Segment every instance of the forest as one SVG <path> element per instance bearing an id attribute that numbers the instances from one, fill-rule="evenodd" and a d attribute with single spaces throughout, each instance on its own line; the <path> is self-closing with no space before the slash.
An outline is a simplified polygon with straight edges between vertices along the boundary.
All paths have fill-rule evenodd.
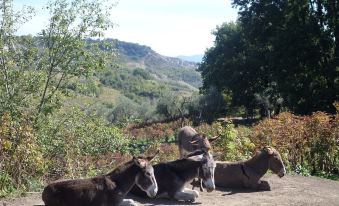
<path id="1" fill-rule="evenodd" d="M 115 5 L 103 0 L 96 1 L 84 0 L 53 0 L 45 8 L 50 15 L 46 28 L 36 35 L 17 36 L 16 32 L 26 22 L 30 20 L 36 11 L 29 5 L 18 11 L 14 9 L 12 0 L 1 0 L 0 8 L 0 197 L 31 191 L 40 191 L 46 182 L 62 178 L 91 177 L 108 171 L 129 158 L 131 154 L 151 153 L 160 148 L 160 154 L 156 161 L 177 159 L 178 153 L 175 143 L 177 130 L 186 125 L 193 125 L 197 130 L 210 136 L 220 135 L 215 148 L 222 160 L 241 160 L 251 157 L 254 150 L 269 145 L 278 148 L 289 171 L 303 175 L 312 175 L 339 180 L 339 170 L 339 2 L 335 0 L 304 0 L 300 1 L 280 0 L 233 0 L 232 5 L 239 9 L 237 21 L 225 23 L 216 27 L 213 33 L 215 37 L 214 46 L 207 50 L 201 63 L 197 64 L 159 55 L 148 47 L 110 39 L 104 39 L 104 31 L 115 27 L 109 16 L 109 11 Z"/>

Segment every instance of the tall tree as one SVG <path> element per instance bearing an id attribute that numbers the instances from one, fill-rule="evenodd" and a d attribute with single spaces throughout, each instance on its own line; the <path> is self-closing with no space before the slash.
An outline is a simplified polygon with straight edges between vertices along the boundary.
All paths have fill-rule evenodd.
<path id="1" fill-rule="evenodd" d="M 225 24 L 215 32 L 216 37 L 215 46 L 206 53 L 204 60 L 200 67 L 204 81 L 204 90 L 210 86 L 216 86 L 220 89 L 229 89 L 233 95 L 233 105 L 251 108 L 254 102 L 261 104 L 270 99 L 271 103 L 265 105 L 271 105 L 275 102 L 281 102 L 294 112 L 305 114 L 318 110 L 333 112 L 334 108 L 331 104 L 338 99 L 338 54 L 337 50 L 338 38 L 336 38 L 338 25 L 338 1 L 316 0 L 312 1 L 308 0 L 297 1 L 287 0 L 234 0 L 233 5 L 239 8 L 239 16 L 236 35 L 230 35 L 230 24 Z M 232 37 L 238 36 L 242 40 L 235 41 Z M 258 101 L 252 101 L 259 98 L 263 98 Z M 269 97 L 262 94 L 267 94 L 269 90 Z"/>
<path id="2" fill-rule="evenodd" d="M 35 90 L 38 82 L 36 76 L 27 71 L 27 65 L 30 63 L 35 52 L 31 45 L 29 38 L 23 38 L 21 39 L 15 36 L 15 33 L 21 25 L 31 18 L 34 12 L 33 8 L 25 7 L 20 11 L 16 12 L 13 9 L 13 4 L 12 0 L 4 0 L 0 2 L 0 114 L 6 111 L 12 113 L 17 114 L 20 107 L 26 107 L 29 101 L 30 94 Z"/>

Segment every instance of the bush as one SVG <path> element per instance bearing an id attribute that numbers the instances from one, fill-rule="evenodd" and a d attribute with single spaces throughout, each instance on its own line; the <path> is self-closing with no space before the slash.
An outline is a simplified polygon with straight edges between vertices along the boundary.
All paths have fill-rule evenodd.
<path id="1" fill-rule="evenodd" d="M 13 193 L 16 189 L 15 185 L 12 179 L 11 175 L 4 171 L 0 171 L 0 198 L 3 197 L 7 196 L 8 194 Z"/>
<path id="2" fill-rule="evenodd" d="M 45 170 L 44 165 L 42 151 L 37 143 L 37 140 L 33 133 L 33 127 L 31 122 L 27 115 L 21 115 L 20 121 L 12 119 L 14 118 L 6 112 L 0 119 L 0 192 L 0 196 L 19 188 L 20 187 L 26 187 L 28 184 L 28 179 L 31 177 L 36 177 L 42 175 Z"/>
<path id="3" fill-rule="evenodd" d="M 103 119 L 91 114 L 87 114 L 77 108 L 68 108 L 52 116 L 47 117 L 38 123 L 38 128 L 37 132 L 38 142 L 43 152 L 48 168 L 48 173 L 52 175 L 52 178 L 57 178 L 65 176 L 75 178 L 73 177 L 85 176 L 91 170 L 97 167 L 96 161 L 105 157 L 110 154 L 127 152 L 129 140 L 125 137 L 117 127 L 111 126 Z M 104 160 L 108 165 L 113 159 L 111 156 Z"/>
<path id="4" fill-rule="evenodd" d="M 220 123 L 221 122 L 216 122 L 211 125 L 205 124 L 200 125 L 197 129 L 198 132 L 204 133 L 210 136 L 221 136 L 213 144 L 214 152 L 221 154 L 220 160 L 235 161 L 244 160 L 250 158 L 253 150 L 256 146 L 249 140 L 250 129 L 245 127 L 241 127 L 235 128 L 234 124 L 230 122 L 226 122 Z"/>
<path id="5" fill-rule="evenodd" d="M 271 145 L 277 148 L 281 153 L 288 167 L 295 171 L 300 171 L 300 167 L 304 171 L 311 171 L 312 175 L 322 172 L 339 174 L 339 129 L 339 114 L 332 116 L 322 112 L 316 112 L 309 116 L 298 116 L 285 112 L 272 119 L 267 119 L 261 122 L 253 128 L 253 133 L 251 136 L 251 140 L 258 146 Z"/>

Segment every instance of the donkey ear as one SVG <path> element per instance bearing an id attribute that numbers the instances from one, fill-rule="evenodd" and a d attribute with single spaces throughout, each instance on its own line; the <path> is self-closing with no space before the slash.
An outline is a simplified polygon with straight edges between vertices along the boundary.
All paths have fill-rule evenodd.
<path id="1" fill-rule="evenodd" d="M 256 148 L 254 154 L 255 155 L 259 155 L 261 153 L 260 149 Z"/>
<path id="2" fill-rule="evenodd" d="M 266 146 L 264 149 L 269 155 L 272 155 L 274 152 L 271 147 Z"/>
<path id="3" fill-rule="evenodd" d="M 154 155 L 146 157 L 146 159 L 150 162 L 160 153 L 160 149 L 158 149 Z"/>
<path id="4" fill-rule="evenodd" d="M 145 168 L 147 164 L 146 160 L 139 158 L 133 157 L 134 163 L 140 167 L 141 168 Z"/>
<path id="5" fill-rule="evenodd" d="M 193 145 L 198 145 L 198 141 L 200 140 L 193 140 L 195 141 L 191 141 L 189 142 Z"/>
<path id="6" fill-rule="evenodd" d="M 213 137 L 208 139 L 210 143 L 211 142 L 212 142 L 219 138 L 221 136 L 215 136 Z"/>

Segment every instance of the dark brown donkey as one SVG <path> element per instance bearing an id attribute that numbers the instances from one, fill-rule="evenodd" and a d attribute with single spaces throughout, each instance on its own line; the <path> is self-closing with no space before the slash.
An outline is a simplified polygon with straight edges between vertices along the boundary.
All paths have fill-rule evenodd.
<path id="1" fill-rule="evenodd" d="M 42 198 L 46 206 L 118 206 L 137 205 L 132 199 L 124 199 L 125 196 L 135 184 L 144 191 L 151 197 L 155 196 L 158 190 L 157 182 L 156 181 L 153 168 L 150 163 L 154 156 L 151 157 L 135 157 L 130 161 L 118 167 L 109 174 L 88 179 L 81 179 L 57 181 L 48 185 L 44 190 L 42 194 Z"/>
<path id="2" fill-rule="evenodd" d="M 231 188 L 249 188 L 257 190 L 270 190 L 270 186 L 268 182 L 259 179 L 267 172 L 268 168 L 269 169 L 280 177 L 284 176 L 286 172 L 283 162 L 279 153 L 273 148 L 269 147 L 265 147 L 253 157 L 247 161 L 231 162 L 216 162 L 215 177 L 215 182 L 216 186 Z"/>
<path id="3" fill-rule="evenodd" d="M 191 181 L 195 178 L 200 177 L 204 183 L 205 187 L 209 193 L 215 189 L 214 178 L 214 173 L 215 163 L 212 156 L 207 152 L 200 150 L 195 152 L 191 153 L 185 158 L 169 162 L 164 163 L 160 163 L 153 166 L 155 175 L 158 185 L 159 189 L 156 197 L 168 197 L 180 201 L 187 201 L 194 202 L 197 197 L 198 197 L 200 192 L 186 188 L 184 188 L 185 184 Z M 145 197 L 145 193 L 138 188 L 134 186 L 130 193 L 138 196 Z"/>

